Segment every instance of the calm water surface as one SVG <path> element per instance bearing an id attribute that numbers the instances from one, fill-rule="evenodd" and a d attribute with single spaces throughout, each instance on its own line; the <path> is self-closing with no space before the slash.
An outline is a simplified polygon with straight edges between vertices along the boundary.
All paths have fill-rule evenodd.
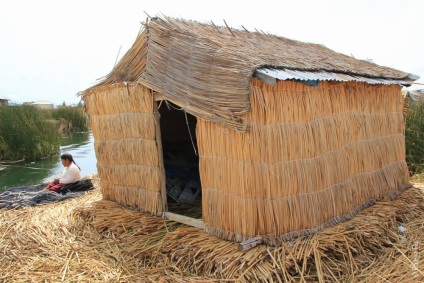
<path id="1" fill-rule="evenodd" d="M 61 164 L 60 155 L 64 153 L 71 153 L 75 161 L 81 168 L 81 175 L 84 176 L 97 172 L 95 152 L 94 151 L 94 140 L 91 132 L 85 132 L 83 133 L 75 133 L 68 137 L 63 137 L 60 149 L 60 154 L 56 157 L 49 158 L 35 162 L 6 165 L 0 165 L 0 191 L 12 187 L 33 184 L 38 184 L 44 181 L 51 180 L 60 175 L 64 169 L 63 165 Z"/>

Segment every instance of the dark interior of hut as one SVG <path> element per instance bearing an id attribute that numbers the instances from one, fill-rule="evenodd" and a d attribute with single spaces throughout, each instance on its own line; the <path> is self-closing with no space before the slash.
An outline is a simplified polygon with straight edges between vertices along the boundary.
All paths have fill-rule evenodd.
<path id="1" fill-rule="evenodd" d="M 199 161 L 196 136 L 195 131 L 197 122 L 196 117 L 186 112 L 176 105 L 168 101 L 164 100 L 159 105 L 161 136 L 162 140 L 163 156 L 166 179 L 166 187 L 168 207 L 168 211 L 179 214 L 195 218 L 202 218 L 201 189 L 201 185 L 199 171 Z"/>

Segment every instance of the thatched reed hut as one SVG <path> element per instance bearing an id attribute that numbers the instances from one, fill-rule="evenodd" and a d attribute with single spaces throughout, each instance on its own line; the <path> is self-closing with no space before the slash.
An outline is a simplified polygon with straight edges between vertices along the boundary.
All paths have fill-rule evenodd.
<path id="1" fill-rule="evenodd" d="M 0 106 L 7 106 L 9 102 L 9 99 L 5 97 L 0 96 Z"/>
<path id="2" fill-rule="evenodd" d="M 203 228 L 208 233 L 229 240 L 241 242 L 253 237 L 260 237 L 263 242 L 273 245 L 297 236 L 309 234 L 352 217 L 360 210 L 387 196 L 394 196 L 409 187 L 405 153 L 402 86 L 410 84 L 417 78 L 410 74 L 337 53 L 321 45 L 305 43 L 259 32 L 251 32 L 165 17 L 148 19 L 132 47 L 100 83 L 84 91 L 83 96 L 94 136 L 98 170 L 104 199 Z M 191 150 L 178 148 L 169 161 L 175 165 L 170 171 L 186 168 L 190 160 L 200 176 L 202 219 L 179 216 L 169 211 L 170 193 L 182 172 L 169 175 L 166 158 L 166 148 L 184 144 Z M 177 153 L 188 153 L 194 156 L 179 157 Z"/>
<path id="3" fill-rule="evenodd" d="M 54 104 L 51 102 L 44 100 L 39 100 L 41 101 L 31 102 L 28 104 L 31 105 L 40 109 L 52 109 L 54 108 Z"/>

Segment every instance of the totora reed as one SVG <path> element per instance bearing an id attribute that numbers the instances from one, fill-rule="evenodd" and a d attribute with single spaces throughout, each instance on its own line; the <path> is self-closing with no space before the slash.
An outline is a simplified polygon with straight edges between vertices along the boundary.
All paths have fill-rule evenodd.
<path id="1" fill-rule="evenodd" d="M 424 229 L 423 184 L 417 184 L 412 188 L 407 190 L 394 201 L 384 199 L 359 213 L 355 218 L 319 232 L 311 236 L 302 236 L 276 247 L 258 246 L 246 252 L 238 252 L 236 244 L 206 234 L 199 229 L 182 225 L 174 222 L 123 208 L 113 202 L 102 200 L 99 189 L 87 193 L 83 197 L 59 203 L 18 210 L 0 210 L 0 249 L 1 253 L 0 268 L 0 280 L 6 282 L 209 282 L 422 282 L 424 278 Z"/>

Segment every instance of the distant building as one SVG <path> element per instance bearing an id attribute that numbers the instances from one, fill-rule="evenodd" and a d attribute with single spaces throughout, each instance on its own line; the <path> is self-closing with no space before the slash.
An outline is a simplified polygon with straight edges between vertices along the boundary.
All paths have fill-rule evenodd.
<path id="1" fill-rule="evenodd" d="M 2 105 L 7 106 L 9 103 L 9 99 L 5 97 L 1 96 L 0 97 L 0 106 L 4 106 Z"/>
<path id="2" fill-rule="evenodd" d="M 39 100 L 41 101 L 36 101 L 29 104 L 39 108 L 44 109 L 52 109 L 54 108 L 54 104 L 51 102 L 43 100 Z"/>
<path id="3" fill-rule="evenodd" d="M 408 91 L 408 95 L 412 100 L 416 101 L 420 100 L 424 100 L 424 89 L 419 89 L 421 90 L 412 90 Z"/>

